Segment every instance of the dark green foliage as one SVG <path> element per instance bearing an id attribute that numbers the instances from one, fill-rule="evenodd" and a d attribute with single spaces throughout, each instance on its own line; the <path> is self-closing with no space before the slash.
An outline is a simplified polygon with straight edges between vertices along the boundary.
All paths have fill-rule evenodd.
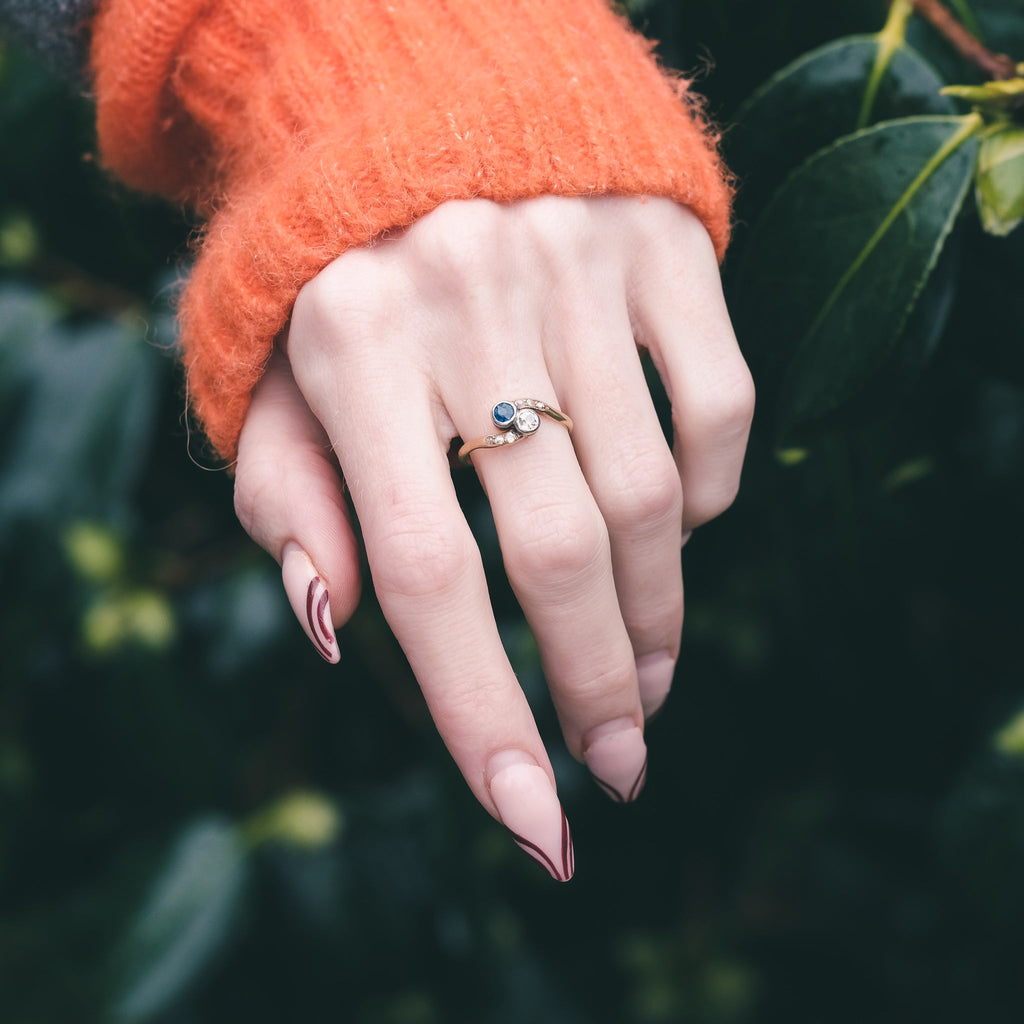
<path id="1" fill-rule="evenodd" d="M 190 225 L 159 207 L 117 195 L 89 161 L 88 113 L 22 55 L 0 50 L 0 695 L 0 1018 L 6 1024 L 342 1021 L 357 1024 L 963 1024 L 1018 1024 L 1024 1014 L 1019 921 L 1024 910 L 1024 587 L 1024 227 L 1000 237 L 984 232 L 973 201 L 973 164 L 985 134 L 966 103 L 937 95 L 937 85 L 979 78 L 913 18 L 905 42 L 881 44 L 885 4 L 657 0 L 630 8 L 676 67 L 698 67 L 703 43 L 717 65 L 704 84 L 741 182 L 739 231 L 725 268 L 732 312 L 759 384 L 759 414 L 738 504 L 686 547 L 688 623 L 675 696 L 649 730 L 652 772 L 641 802 L 612 807 L 562 749 L 533 646 L 505 583 L 485 503 L 468 473 L 456 480 L 491 574 L 499 626 L 550 744 L 577 845 L 577 879 L 553 885 L 474 804 L 436 737 L 412 677 L 370 594 L 341 635 L 342 666 L 324 667 L 290 616 L 273 563 L 244 538 L 232 518 L 230 480 L 190 464 L 168 305 Z M 987 43 L 1024 61 L 1024 2 L 968 0 Z"/>
<path id="2" fill-rule="evenodd" d="M 846 404 L 890 355 L 921 292 L 937 262 L 969 186 L 976 160 L 975 118 L 909 118 L 886 122 L 850 135 L 805 161 L 786 181 L 760 215 L 744 247 L 736 284 L 736 329 L 748 342 L 748 355 L 756 378 L 768 396 L 768 407 L 781 443 Z"/>

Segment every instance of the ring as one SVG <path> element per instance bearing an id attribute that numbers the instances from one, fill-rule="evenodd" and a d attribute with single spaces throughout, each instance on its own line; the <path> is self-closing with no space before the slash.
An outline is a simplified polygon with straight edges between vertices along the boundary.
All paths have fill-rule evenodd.
<path id="1" fill-rule="evenodd" d="M 463 444 L 459 451 L 459 457 L 463 464 L 470 464 L 470 454 L 479 449 L 502 447 L 515 443 L 535 433 L 539 428 L 542 415 L 562 425 L 571 432 L 573 425 L 571 418 L 550 404 L 534 399 L 520 399 L 513 401 L 501 401 L 494 406 L 491 412 L 492 420 L 499 431 Z"/>

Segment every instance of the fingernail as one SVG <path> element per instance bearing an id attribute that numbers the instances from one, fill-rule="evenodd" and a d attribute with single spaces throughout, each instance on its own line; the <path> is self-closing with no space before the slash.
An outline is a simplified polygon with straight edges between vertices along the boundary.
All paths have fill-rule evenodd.
<path id="1" fill-rule="evenodd" d="M 568 881 L 574 874 L 574 853 L 568 822 L 547 773 L 525 751 L 509 750 L 494 755 L 488 764 L 486 775 L 489 791 L 501 820 L 519 847 L 545 868 L 556 881 Z"/>
<path id="2" fill-rule="evenodd" d="M 303 548 L 291 541 L 285 546 L 282 562 L 282 577 L 285 590 L 293 611 L 320 655 L 328 662 L 334 664 L 341 660 L 331 618 L 328 589 Z"/>
<path id="3" fill-rule="evenodd" d="M 638 658 L 636 664 L 640 695 L 645 717 L 650 718 L 663 704 L 671 688 L 675 669 L 675 658 L 666 651 L 661 651 Z"/>
<path id="4" fill-rule="evenodd" d="M 608 722 L 590 731 L 584 739 L 583 759 L 594 780 L 611 799 L 620 803 L 633 802 L 642 790 L 646 779 L 648 755 L 642 731 L 631 718 L 625 717 Z"/>

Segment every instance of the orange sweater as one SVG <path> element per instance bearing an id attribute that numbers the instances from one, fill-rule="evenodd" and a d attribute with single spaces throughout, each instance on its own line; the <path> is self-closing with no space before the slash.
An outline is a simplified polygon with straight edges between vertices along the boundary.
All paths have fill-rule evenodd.
<path id="1" fill-rule="evenodd" d="M 598 0 L 102 0 L 93 27 L 92 58 L 102 159 L 126 183 L 194 205 L 208 221 L 180 313 L 190 401 L 212 444 L 225 460 L 233 460 L 248 401 L 301 287 L 336 257 L 390 229 L 406 225 L 446 200 L 481 197 L 504 202 L 541 195 L 644 194 L 667 196 L 691 207 L 704 222 L 721 257 L 728 238 L 731 192 L 715 143 L 683 81 L 663 75 L 649 54 L 650 45 Z"/>

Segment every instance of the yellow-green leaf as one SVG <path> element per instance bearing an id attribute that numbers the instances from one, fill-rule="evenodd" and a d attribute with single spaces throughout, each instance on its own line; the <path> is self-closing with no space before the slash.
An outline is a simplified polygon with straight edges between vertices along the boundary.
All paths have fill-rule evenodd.
<path id="1" fill-rule="evenodd" d="M 1024 220 L 1024 127 L 1008 124 L 985 136 L 980 144 L 975 179 L 977 204 L 984 228 L 989 233 L 998 236 L 1005 236 Z"/>

